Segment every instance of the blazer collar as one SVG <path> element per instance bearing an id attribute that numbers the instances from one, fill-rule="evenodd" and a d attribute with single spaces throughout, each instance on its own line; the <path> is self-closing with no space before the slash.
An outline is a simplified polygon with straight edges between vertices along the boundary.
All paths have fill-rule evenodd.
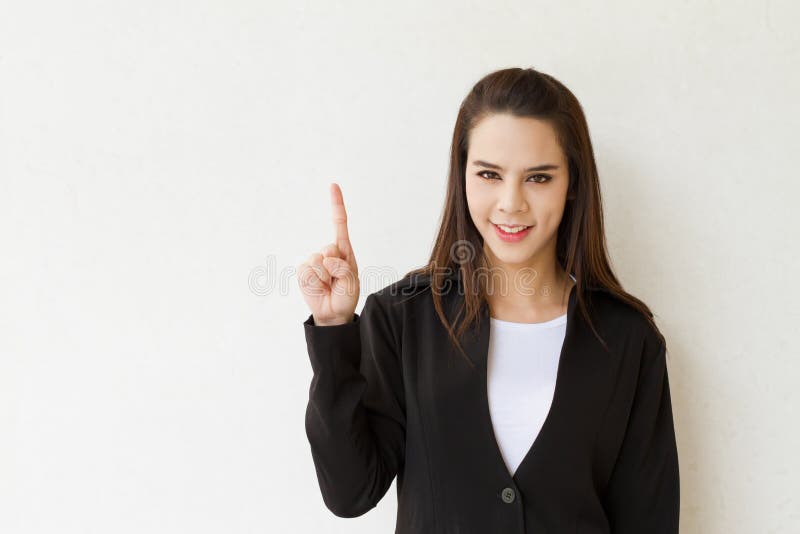
<path id="1" fill-rule="evenodd" d="M 459 339 L 465 352 L 477 369 L 481 369 L 485 374 L 486 370 L 490 331 L 490 312 L 488 303 L 484 301 L 481 306 L 478 316 L 479 320 L 463 333 Z M 574 284 L 568 296 L 565 343 L 574 335 L 579 318 L 576 314 L 578 286 Z M 453 320 L 462 299 L 463 290 L 461 286 L 461 275 L 460 271 L 446 277 L 454 282 L 452 287 L 444 288 L 448 295 L 449 300 L 450 320 Z M 584 288 L 585 295 L 591 297 L 590 292 L 606 291 L 605 288 L 590 285 Z"/>

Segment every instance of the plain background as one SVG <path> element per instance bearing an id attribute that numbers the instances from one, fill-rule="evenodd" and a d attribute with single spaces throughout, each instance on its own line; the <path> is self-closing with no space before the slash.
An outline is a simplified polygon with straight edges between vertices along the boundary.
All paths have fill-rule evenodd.
<path id="1" fill-rule="evenodd" d="M 295 266 L 333 239 L 328 191 L 331 180 L 341 184 L 362 279 L 361 299 L 427 261 L 443 203 L 450 137 L 458 106 L 474 82 L 494 69 L 529 66 L 554 75 L 575 92 L 586 111 L 600 171 L 611 257 L 623 285 L 650 305 L 666 338 L 682 479 L 682 533 L 788 533 L 800 530 L 798 399 L 798 187 L 800 50 L 796 25 L 800 12 L 795 2 L 350 2 L 96 1 L 0 3 L 0 429 L 0 531 L 7 533 L 392 533 L 396 509 L 395 484 L 376 509 L 358 519 L 339 519 L 326 510 L 321 498 L 303 425 L 311 375 L 301 323 L 308 315 L 295 278 Z"/>

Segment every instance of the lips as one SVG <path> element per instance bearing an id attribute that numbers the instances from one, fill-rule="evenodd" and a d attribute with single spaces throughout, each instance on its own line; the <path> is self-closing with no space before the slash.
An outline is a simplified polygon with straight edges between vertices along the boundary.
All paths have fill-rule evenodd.
<path id="1" fill-rule="evenodd" d="M 518 228 L 529 228 L 532 226 L 520 224 L 509 224 L 495 223 L 491 223 L 494 225 L 499 228 L 501 225 L 504 226 L 511 228 L 517 229 Z"/>
<path id="2" fill-rule="evenodd" d="M 531 226 L 524 227 L 526 228 L 513 233 L 504 231 L 501 227 L 496 224 L 492 223 L 495 228 L 496 234 L 501 240 L 505 242 L 512 243 L 518 242 L 525 238 L 530 232 Z"/>
<path id="3" fill-rule="evenodd" d="M 491 221 L 493 225 L 494 224 L 498 226 L 501 225 L 513 228 L 520 227 L 529 227 L 529 225 L 525 225 L 520 223 L 509 224 L 505 223 L 495 223 Z"/>

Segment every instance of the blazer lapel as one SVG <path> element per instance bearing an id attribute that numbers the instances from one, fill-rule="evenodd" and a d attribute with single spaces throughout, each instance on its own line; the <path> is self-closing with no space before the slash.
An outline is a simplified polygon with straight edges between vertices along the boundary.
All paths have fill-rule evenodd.
<path id="1" fill-rule="evenodd" d="M 460 340 L 465 352 L 473 363 L 478 378 L 471 383 L 476 384 L 478 390 L 467 392 L 479 399 L 480 409 L 478 431 L 483 434 L 482 438 L 491 443 L 493 461 L 506 477 L 515 478 L 525 471 L 534 458 L 541 443 L 546 440 L 554 425 L 558 425 L 558 420 L 564 395 L 568 394 L 567 390 L 570 380 L 568 374 L 577 370 L 572 359 L 578 357 L 572 348 L 577 336 L 576 305 L 577 286 L 573 286 L 568 297 L 566 331 L 559 358 L 554 393 L 550 408 L 539 432 L 513 475 L 508 471 L 495 436 L 489 408 L 488 389 L 488 354 L 491 324 L 488 304 L 483 302 L 479 315 L 480 320 L 478 325 L 465 331 Z"/>

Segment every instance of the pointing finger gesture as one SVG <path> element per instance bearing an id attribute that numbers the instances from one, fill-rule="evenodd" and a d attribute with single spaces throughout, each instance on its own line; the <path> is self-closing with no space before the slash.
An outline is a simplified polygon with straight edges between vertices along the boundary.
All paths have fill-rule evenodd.
<path id="1" fill-rule="evenodd" d="M 352 321 L 359 296 L 360 285 L 356 260 L 349 238 L 347 223 L 347 216 L 340 187 L 333 182 L 330 186 L 330 193 L 334 231 L 334 242 L 322 248 L 320 253 L 312 253 L 308 260 L 299 266 L 299 282 L 305 300 L 311 310 L 315 324 L 322 326 L 341 324 Z"/>

